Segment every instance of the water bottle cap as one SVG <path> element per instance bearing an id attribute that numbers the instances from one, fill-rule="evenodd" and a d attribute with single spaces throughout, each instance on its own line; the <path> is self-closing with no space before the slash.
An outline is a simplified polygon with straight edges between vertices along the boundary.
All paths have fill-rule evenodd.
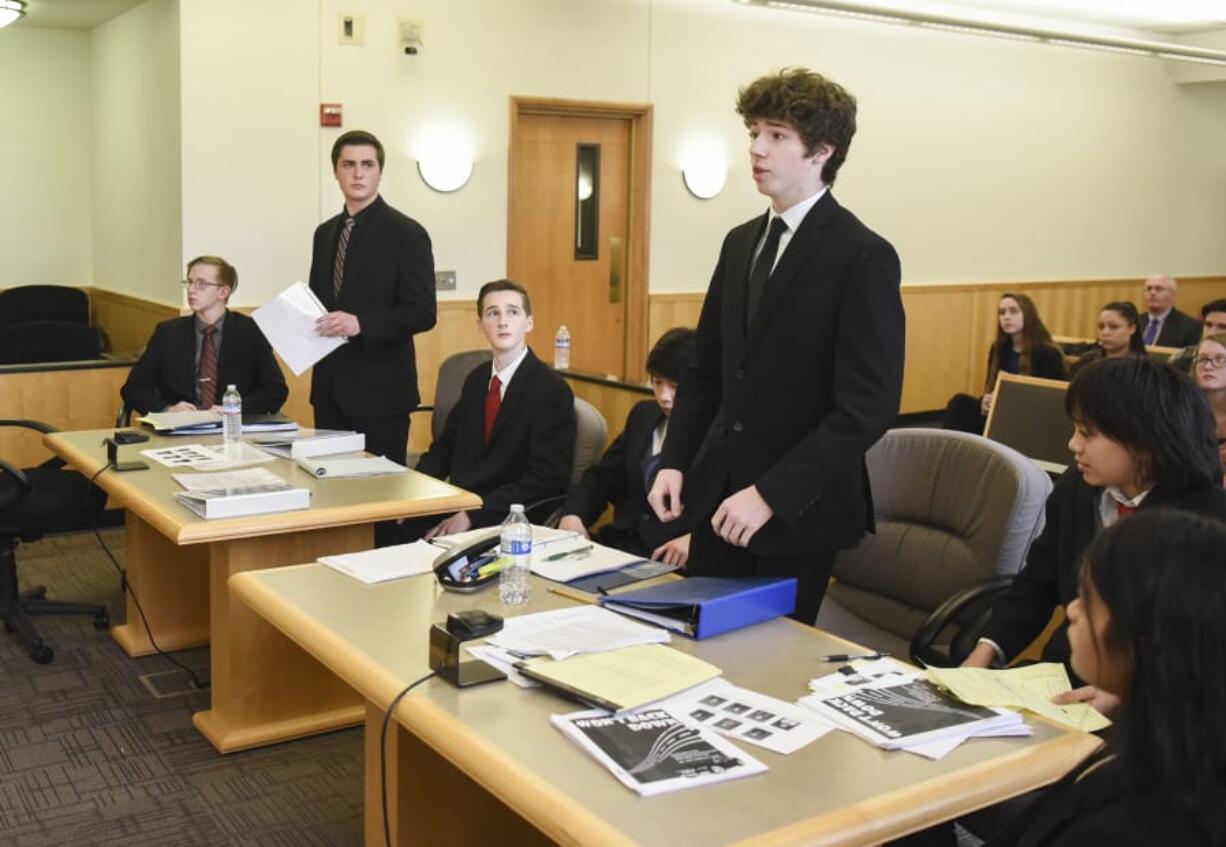
<path id="1" fill-rule="evenodd" d="M 521 513 L 525 510 L 523 504 L 512 504 L 510 508 L 512 513 Z"/>
<path id="2" fill-rule="evenodd" d="M 236 391 L 236 385 L 234 384 L 230 384 L 228 385 L 227 386 L 227 390 L 230 391 Z"/>

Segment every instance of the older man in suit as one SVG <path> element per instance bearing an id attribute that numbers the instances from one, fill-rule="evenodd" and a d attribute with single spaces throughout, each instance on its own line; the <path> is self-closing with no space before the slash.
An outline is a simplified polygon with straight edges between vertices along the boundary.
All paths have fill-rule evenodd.
<path id="1" fill-rule="evenodd" d="M 189 262 L 183 282 L 193 314 L 160 323 L 122 388 L 121 395 L 126 404 L 140 413 L 206 410 L 219 406 L 227 386 L 233 383 L 242 395 L 244 413 L 270 413 L 278 411 L 288 395 L 287 385 L 267 340 L 249 316 L 228 310 L 227 302 L 239 283 L 236 269 L 222 258 L 203 255 Z"/>
<path id="2" fill-rule="evenodd" d="M 1149 276 L 1145 282 L 1144 295 L 1147 311 L 1139 318 L 1138 329 L 1145 344 L 1167 347 L 1183 347 L 1198 343 L 1202 334 L 1201 323 L 1174 307 L 1179 285 L 1168 273 Z"/>
<path id="3" fill-rule="evenodd" d="M 513 503 L 528 504 L 565 493 L 571 474 L 577 427 L 572 393 L 565 381 L 529 349 L 525 336 L 532 330 L 531 301 L 525 289 L 508 279 L 483 284 L 478 296 L 478 322 L 492 349 L 493 363 L 479 365 L 467 375 L 458 401 L 448 415 L 443 431 L 417 463 L 417 470 L 479 494 L 484 502 L 480 509 L 452 514 L 440 521 L 434 518 L 403 521 L 400 534 L 404 541 L 457 533 L 502 522 Z"/>
<path id="4" fill-rule="evenodd" d="M 405 464 L 410 412 L 419 402 L 413 335 L 433 328 L 436 318 L 433 260 L 429 235 L 421 225 L 388 205 L 378 193 L 384 162 L 384 148 L 375 136 L 362 130 L 342 134 L 333 145 L 331 156 L 335 176 L 345 200 L 342 212 L 319 226 L 314 233 L 310 286 L 328 311 L 315 325 L 319 335 L 348 338 L 348 342 L 314 365 L 310 397 L 317 428 L 350 429 L 365 433 L 367 450 Z"/>
<path id="5" fill-rule="evenodd" d="M 759 192 L 770 198 L 770 209 L 726 235 L 697 327 L 697 363 L 682 376 L 659 471 L 648 500 L 663 521 L 679 518 L 683 509 L 707 516 L 693 532 L 688 568 L 691 575 L 793 575 L 799 582 L 797 619 L 812 624 L 824 595 L 835 551 L 855 545 L 874 522 L 864 454 L 896 417 L 901 391 L 904 339 L 899 260 L 892 246 L 838 204 L 829 192 L 855 130 L 855 99 L 840 86 L 809 70 L 789 69 L 759 79 L 740 92 L 737 109 L 749 130 L 751 171 Z"/>

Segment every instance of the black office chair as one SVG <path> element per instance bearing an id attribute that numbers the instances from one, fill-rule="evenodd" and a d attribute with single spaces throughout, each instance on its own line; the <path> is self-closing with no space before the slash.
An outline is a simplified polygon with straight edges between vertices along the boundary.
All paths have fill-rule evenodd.
<path id="1" fill-rule="evenodd" d="M 0 364 L 33 364 L 49 362 L 86 361 L 100 358 L 102 347 L 98 332 L 88 325 L 62 321 L 30 321 L 0 328 Z"/>
<path id="2" fill-rule="evenodd" d="M 89 297 L 82 289 L 53 285 L 30 285 L 0 290 L 0 328 L 30 321 L 61 321 L 86 325 L 90 323 Z"/>
<path id="3" fill-rule="evenodd" d="M 6 632 L 16 633 L 35 662 L 48 663 L 54 658 L 54 648 L 35 630 L 29 615 L 92 615 L 97 629 L 109 627 L 109 612 L 106 606 L 46 600 L 46 587 L 38 586 L 21 593 L 17 585 L 16 548 L 20 541 L 37 541 L 44 533 L 85 529 L 94 524 L 105 503 L 105 495 L 78 473 L 64 469 L 62 460 L 52 459 L 35 468 L 21 471 L 0 458 L 0 615 Z M 0 420 L 0 427 L 22 427 L 44 433 L 56 431 L 52 426 L 29 420 Z"/>

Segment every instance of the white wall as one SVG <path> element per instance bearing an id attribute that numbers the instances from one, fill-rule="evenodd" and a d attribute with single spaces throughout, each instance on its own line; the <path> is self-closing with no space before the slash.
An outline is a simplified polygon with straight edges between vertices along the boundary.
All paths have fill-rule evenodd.
<path id="1" fill-rule="evenodd" d="M 180 304 L 183 295 L 176 283 L 183 277 L 182 254 L 179 63 L 179 12 L 177 0 L 150 0 L 91 30 L 93 123 L 93 272 L 95 285 L 170 304 Z M 253 225 L 259 221 L 257 210 L 251 209 Z"/>
<path id="2" fill-rule="evenodd" d="M 90 163 L 91 107 L 87 33 L 13 27 L 0 31 L 0 115 L 4 126 L 0 133 L 0 267 L 0 287 L 34 284 L 87 285 L 91 282 L 91 204 Z"/>
<path id="3" fill-rule="evenodd" d="M 764 71 L 787 65 L 806 65 L 844 84 L 859 100 L 858 131 L 837 182 L 835 196 L 899 248 L 907 282 L 1000 281 L 1141 276 L 1158 267 L 1187 275 L 1226 273 L 1226 142 L 1226 100 L 1221 89 L 1186 90 L 1173 84 L 1162 61 L 745 7 L 694 0 L 656 0 L 651 90 L 658 117 L 653 245 L 653 291 L 703 288 L 721 236 L 730 223 L 764 208 L 747 174 L 744 131 L 732 109 L 737 88 Z M 725 193 L 705 205 L 686 196 L 668 168 L 687 132 L 713 126 L 727 144 L 732 164 Z M 702 38 L 689 36 L 701 24 Z"/>
<path id="4" fill-rule="evenodd" d="M 744 131 L 733 109 L 737 88 L 760 74 L 790 63 L 810 66 L 845 84 L 860 101 L 859 132 L 835 190 L 838 197 L 900 248 L 906 282 L 1128 277 L 1163 268 L 1182 275 L 1226 274 L 1226 143 L 1226 85 L 1176 85 L 1163 62 L 747 7 L 724 0 L 422 0 L 408 7 L 395 0 L 151 0 L 93 32 L 93 277 L 102 286 L 174 303 L 166 288 L 193 254 L 219 252 L 240 268 L 239 305 L 256 304 L 308 271 L 311 229 L 341 206 L 327 157 L 338 130 L 318 127 L 318 102 L 343 102 L 346 128 L 371 128 L 389 147 L 383 195 L 431 231 L 438 268 L 458 270 L 458 297 L 472 297 L 482 282 L 505 273 L 507 123 L 509 95 L 653 102 L 655 106 L 650 285 L 653 292 L 702 290 L 724 231 L 765 207 L 746 174 Z M 477 161 L 471 182 L 455 194 L 435 194 L 419 180 L 411 153 L 418 136 L 437 123 L 457 125 L 472 136 Z M 699 202 L 684 191 L 676 164 L 680 148 L 696 135 L 716 138 L 729 153 L 729 185 L 717 199 Z M 404 13 L 423 20 L 425 43 L 418 57 L 404 57 L 395 44 L 395 18 Z M 366 15 L 366 46 L 337 45 L 337 16 L 341 11 Z M 31 255 L 55 252 L 55 236 L 31 237 Z"/>

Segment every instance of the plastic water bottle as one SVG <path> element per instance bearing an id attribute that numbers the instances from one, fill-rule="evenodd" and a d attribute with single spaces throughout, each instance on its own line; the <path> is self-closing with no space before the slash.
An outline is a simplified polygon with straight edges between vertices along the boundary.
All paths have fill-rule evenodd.
<path id="1" fill-rule="evenodd" d="M 501 526 L 500 541 L 500 555 L 507 559 L 500 573 L 499 596 L 502 603 L 509 605 L 521 605 L 528 601 L 530 592 L 529 577 L 532 542 L 532 528 L 524 512 L 523 504 L 512 504 L 510 513 Z"/>
<path id="2" fill-rule="evenodd" d="M 242 404 L 241 395 L 234 384 L 229 384 L 223 397 L 223 442 L 226 446 L 241 443 L 242 427 Z"/>
<path id="3" fill-rule="evenodd" d="M 570 369 L 570 361 L 571 339 L 569 331 L 566 325 L 561 325 L 559 328 L 555 337 L 554 358 L 554 365 L 555 369 Z"/>

